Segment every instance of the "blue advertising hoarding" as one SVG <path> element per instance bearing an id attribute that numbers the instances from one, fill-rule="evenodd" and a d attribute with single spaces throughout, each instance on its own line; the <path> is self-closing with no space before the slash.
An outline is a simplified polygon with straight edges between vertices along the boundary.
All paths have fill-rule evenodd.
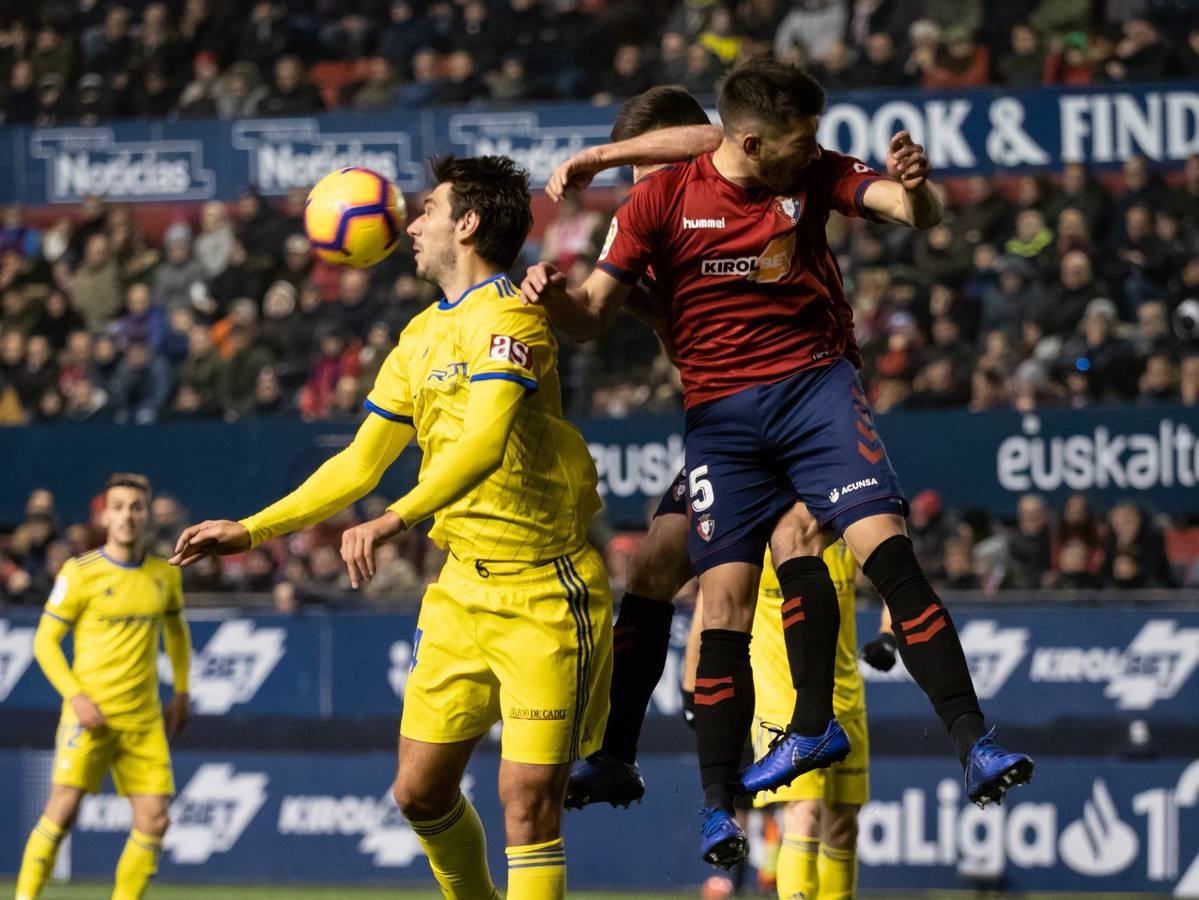
<path id="1" fill-rule="evenodd" d="M 74 203 L 90 192 L 123 202 L 228 199 L 249 183 L 271 196 L 309 186 L 330 170 L 350 164 L 374 167 L 409 192 L 426 185 L 425 157 L 438 154 L 509 154 L 529 170 L 536 185 L 544 184 L 556 165 L 580 149 L 605 141 L 616 109 L 569 103 L 514 108 L 400 109 L 366 115 L 334 113 L 308 117 L 230 121 L 119 122 L 88 128 L 0 128 L 0 202 Z M 904 128 L 925 145 L 934 169 L 947 176 L 1014 170 L 1053 169 L 1073 160 L 1104 168 L 1139 153 L 1164 166 L 1177 165 L 1199 149 L 1199 93 L 1192 82 L 1154 85 L 1107 85 L 1088 88 L 975 89 L 952 92 L 900 91 L 832 92 L 822 123 L 819 140 L 826 146 L 883 165 L 890 136 Z"/>
<path id="2" fill-rule="evenodd" d="M 948 755 L 936 758 L 875 758 L 871 765 L 871 801 L 861 810 L 858 854 L 863 889 L 977 888 L 1000 885 L 1011 891 L 1132 891 L 1199 898 L 1199 761 L 1180 759 L 1139 761 L 1060 757 L 1041 759 L 1033 784 L 1010 795 L 1004 805 L 978 810 L 964 798 L 956 763 Z M 422 849 L 389 797 L 395 757 L 384 753 L 317 754 L 313 753 L 176 752 L 177 787 L 158 882 L 388 883 L 433 885 Z M 594 808 L 568 814 L 563 822 L 570 881 L 573 888 L 682 889 L 699 884 L 711 871 L 698 860 L 698 775 L 693 754 L 643 756 L 640 762 L 649 788 L 643 803 L 628 810 Z M 73 878 L 108 880 L 132 823 L 127 802 L 110 792 L 86 799 L 66 855 Z M 22 841 L 36 820 L 46 788 L 49 752 L 0 751 L 0 769 L 11 776 L 0 782 L 0 810 L 15 839 L 0 842 L 0 874 L 16 872 Z M 462 785 L 488 829 L 491 870 L 503 881 L 502 813 L 496 797 L 497 758 L 489 745 L 475 755 Z"/>
<path id="3" fill-rule="evenodd" d="M 1151 724 L 1195 724 L 1199 719 L 1195 699 L 1199 694 L 1199 612 L 1104 607 L 1102 613 L 1044 605 L 986 608 L 958 605 L 953 612 L 978 693 L 989 715 L 1011 727 L 1041 728 L 1063 717 L 1104 722 L 1142 719 Z M 412 652 L 415 616 L 333 613 L 298 616 L 241 616 L 193 621 L 194 658 L 190 692 L 196 712 L 204 715 L 338 719 L 369 717 L 398 720 Z M 33 660 L 34 615 L 0 617 L 0 716 L 29 709 L 55 710 L 60 702 Z M 862 666 L 871 718 L 879 722 L 935 721 L 931 708 L 900 663 L 888 674 Z M 683 649 L 690 619 L 681 613 L 675 617 L 670 658 L 650 711 L 653 716 L 678 716 Z M 861 612 L 857 624 L 860 636 L 876 633 L 877 613 Z M 164 655 L 160 659 L 160 674 L 166 691 L 171 670 Z"/>

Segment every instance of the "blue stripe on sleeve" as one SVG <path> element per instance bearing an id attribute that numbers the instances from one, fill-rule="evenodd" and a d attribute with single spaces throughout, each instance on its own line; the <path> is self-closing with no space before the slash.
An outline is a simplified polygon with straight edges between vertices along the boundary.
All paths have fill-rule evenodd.
<path id="1" fill-rule="evenodd" d="M 65 624 L 72 625 L 74 624 L 74 621 L 62 617 L 50 612 L 46 610 L 43 610 L 43 614 L 52 618 Z"/>
<path id="2" fill-rule="evenodd" d="M 597 265 L 597 268 L 602 270 L 624 284 L 633 284 L 638 280 L 639 276 L 635 273 L 606 262 L 602 262 Z"/>
<path id="3" fill-rule="evenodd" d="M 521 376 L 514 373 L 502 372 L 490 372 L 472 376 L 470 380 L 472 382 L 491 380 L 508 380 L 522 385 L 530 392 L 538 390 L 538 382 L 532 379 Z"/>
<path id="4" fill-rule="evenodd" d="M 381 408 L 368 399 L 363 402 L 364 408 L 390 421 L 410 425 L 414 425 L 412 417 L 400 415 Z"/>

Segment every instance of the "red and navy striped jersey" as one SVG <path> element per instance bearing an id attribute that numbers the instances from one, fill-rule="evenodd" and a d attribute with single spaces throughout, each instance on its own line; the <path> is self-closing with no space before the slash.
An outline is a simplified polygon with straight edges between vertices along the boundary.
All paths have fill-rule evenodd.
<path id="1" fill-rule="evenodd" d="M 649 273 L 669 303 L 669 341 L 680 369 L 688 408 L 758 384 L 777 382 L 801 370 L 829 364 L 844 355 L 860 367 L 860 355 L 853 333 L 852 309 L 846 299 L 840 269 L 826 239 L 825 228 L 830 212 L 872 217 L 861 202 L 868 184 L 884 177 L 859 160 L 823 149 L 822 156 L 805 168 L 800 186 L 788 195 L 737 186 L 717 173 L 709 154 L 692 161 L 667 167 L 638 182 L 614 217 L 598 266 L 629 284 Z"/>

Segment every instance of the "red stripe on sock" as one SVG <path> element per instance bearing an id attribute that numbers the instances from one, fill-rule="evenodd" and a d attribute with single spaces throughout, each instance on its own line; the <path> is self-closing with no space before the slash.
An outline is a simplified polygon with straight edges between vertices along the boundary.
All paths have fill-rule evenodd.
<path id="1" fill-rule="evenodd" d="M 928 641 L 947 625 L 947 620 L 944 616 L 937 619 L 923 631 L 913 634 L 905 635 L 905 641 L 907 645 L 923 643 Z"/>
<path id="2" fill-rule="evenodd" d="M 727 676 L 719 678 L 696 678 L 696 688 L 709 688 L 727 684 L 732 686 L 733 682 L 733 676 Z"/>
<path id="3" fill-rule="evenodd" d="M 781 607 L 782 614 L 785 615 L 796 609 L 802 608 L 803 602 L 802 594 L 785 601 Z"/>
<path id="4" fill-rule="evenodd" d="M 806 613 L 799 611 L 793 615 L 784 619 L 782 624 L 784 629 L 785 629 L 798 622 L 804 621 L 806 617 Z"/>
<path id="5" fill-rule="evenodd" d="M 901 626 L 905 631 L 920 626 L 936 612 L 942 608 L 937 602 L 931 604 L 916 618 L 901 622 Z"/>
<path id="6" fill-rule="evenodd" d="M 732 698 L 735 693 L 734 687 L 729 687 L 712 695 L 702 695 L 697 693 L 695 697 L 695 704 L 707 706 L 716 704 L 724 700 Z"/>

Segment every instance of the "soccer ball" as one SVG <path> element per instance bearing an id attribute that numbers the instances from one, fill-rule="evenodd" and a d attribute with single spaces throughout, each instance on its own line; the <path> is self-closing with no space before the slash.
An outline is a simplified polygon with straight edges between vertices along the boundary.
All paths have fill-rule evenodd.
<path id="1" fill-rule="evenodd" d="M 311 190 L 305 203 L 304 220 L 306 232 L 317 255 L 328 262 L 362 268 L 377 264 L 394 250 L 404 232 L 406 215 L 403 199 L 397 187 L 378 173 L 362 167 L 346 167 L 326 175 Z"/>

